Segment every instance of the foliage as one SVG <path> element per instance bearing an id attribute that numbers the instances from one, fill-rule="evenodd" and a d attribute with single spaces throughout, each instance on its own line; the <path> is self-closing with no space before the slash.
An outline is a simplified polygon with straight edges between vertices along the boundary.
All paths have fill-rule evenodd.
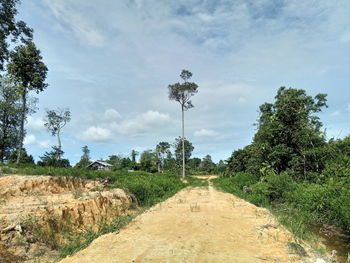
<path id="1" fill-rule="evenodd" d="M 144 151 L 143 151 L 140 157 L 140 169 L 144 171 L 151 172 L 157 172 L 157 153 L 151 150 L 146 150 Z"/>
<path id="2" fill-rule="evenodd" d="M 177 101 L 181 105 L 182 117 L 182 137 L 180 137 L 182 142 L 181 146 L 182 148 L 181 158 L 182 160 L 182 177 L 185 178 L 185 166 L 187 154 L 187 150 L 185 144 L 186 144 L 185 140 L 184 129 L 184 111 L 194 107 L 190 99 L 194 94 L 198 92 L 198 84 L 191 82 L 187 81 L 192 77 L 192 73 L 187 70 L 182 70 L 180 76 L 184 83 L 176 83 L 168 86 L 169 94 L 169 100 L 173 100 Z M 176 154 L 178 159 L 179 154 Z M 191 154 L 187 157 L 189 158 Z"/>
<path id="3" fill-rule="evenodd" d="M 25 148 L 22 149 L 22 154 L 20 159 L 18 163 L 24 165 L 33 165 L 35 164 L 34 159 L 32 155 L 28 155 L 28 154 Z M 17 161 L 17 154 L 14 150 L 9 156 L 8 161 L 10 164 L 18 162 Z"/>
<path id="4" fill-rule="evenodd" d="M 216 167 L 215 163 L 213 162 L 211 157 L 210 155 L 206 155 L 202 160 L 200 166 L 201 170 L 210 173 L 214 171 Z"/>
<path id="5" fill-rule="evenodd" d="M 181 163 L 182 161 L 182 138 L 180 137 L 176 138 L 175 139 L 174 147 L 175 149 L 175 156 L 178 163 Z M 193 152 L 194 148 L 193 144 L 186 139 L 184 139 L 185 153 L 185 162 L 187 163 Z"/>
<path id="6" fill-rule="evenodd" d="M 25 22 L 21 20 L 19 21 L 16 20 L 16 16 L 18 12 L 16 5 L 21 2 L 18 0 L 0 0 L 0 19 L 1 23 L 0 32 L 0 71 L 3 70 L 4 62 L 8 59 L 9 49 L 11 45 L 9 42 L 15 42 L 19 40 L 24 43 L 32 39 L 33 30 L 27 26 Z"/>
<path id="7" fill-rule="evenodd" d="M 59 254 L 60 258 L 64 258 L 77 252 L 89 246 L 91 242 L 100 236 L 108 233 L 117 231 L 129 223 L 133 218 L 137 216 L 137 212 L 136 214 L 130 215 L 120 216 L 116 218 L 113 222 L 109 223 L 101 222 L 97 231 L 91 230 L 93 229 L 88 229 L 82 232 L 75 233 L 74 235 L 70 235 L 68 243 L 63 246 L 59 248 Z"/>
<path id="8" fill-rule="evenodd" d="M 197 84 L 192 82 L 188 82 L 188 80 L 192 77 L 192 73 L 190 71 L 186 70 L 182 70 L 180 76 L 183 81 L 183 83 L 176 83 L 168 86 L 169 92 L 169 100 L 174 100 L 180 103 L 181 107 L 182 107 L 182 111 L 187 110 L 193 107 L 193 105 L 190 99 L 194 94 L 198 92 L 198 86 Z"/>
<path id="9" fill-rule="evenodd" d="M 161 142 L 156 146 L 157 160 L 158 172 L 161 172 L 161 167 L 165 166 L 164 165 L 164 156 L 171 150 L 169 150 L 171 146 L 168 142 Z"/>
<path id="10" fill-rule="evenodd" d="M 2 163 L 6 160 L 8 160 L 10 155 L 15 149 L 17 145 L 18 137 L 18 133 L 20 113 L 20 108 L 19 97 L 17 93 L 13 92 L 13 84 L 9 78 L 0 77 L 0 162 Z"/>
<path id="11" fill-rule="evenodd" d="M 47 129 L 52 135 L 53 136 L 57 136 L 58 142 L 58 148 L 61 149 L 61 146 L 60 133 L 63 127 L 71 120 L 71 116 L 70 111 L 69 109 L 63 109 L 59 108 L 56 110 L 46 110 L 46 117 L 44 125 Z"/>
<path id="12" fill-rule="evenodd" d="M 321 130 L 322 124 L 316 114 L 326 107 L 326 94 L 319 94 L 314 97 L 308 96 L 304 90 L 282 88 L 279 89 L 274 103 L 266 103 L 260 106 L 260 114 L 257 126 L 258 128 L 252 143 L 242 149 L 233 152 L 228 161 L 228 172 L 226 176 L 215 180 L 215 185 L 221 189 L 235 194 L 257 205 L 269 207 L 284 224 L 300 237 L 305 237 L 309 235 L 308 228 L 324 224 L 330 224 L 338 226 L 350 233 L 350 167 L 350 135 L 341 140 L 332 140 L 326 142 L 324 134 Z M 248 193 L 243 191 L 243 185 L 250 187 L 251 191 Z"/>
<path id="13" fill-rule="evenodd" d="M 186 185 L 179 180 L 178 176 L 173 175 L 163 173 L 165 174 L 151 174 L 134 176 L 134 174 L 127 176 L 121 176 L 114 182 L 113 187 L 124 188 L 128 189 L 132 193 L 137 197 L 138 203 L 142 206 L 150 206 L 171 196 L 181 189 Z"/>
<path id="14" fill-rule="evenodd" d="M 57 147 L 53 146 L 52 149 L 53 150 L 49 152 L 45 152 L 45 153 L 41 158 L 40 156 L 41 161 L 38 161 L 38 165 L 41 166 L 57 167 L 66 168 L 70 167 L 70 164 L 68 159 L 62 159 L 61 157 L 63 156 L 64 152 L 60 149 Z"/>
<path id="15" fill-rule="evenodd" d="M 86 168 L 90 163 L 90 149 L 89 151 L 88 146 L 84 145 L 86 146 L 82 147 L 83 155 L 82 154 L 80 161 L 74 166 L 77 168 Z"/>
<path id="16" fill-rule="evenodd" d="M 28 94 L 30 91 L 34 91 L 37 93 L 41 92 L 49 85 L 45 82 L 48 70 L 46 66 L 43 62 L 40 52 L 32 41 L 28 41 L 23 45 L 18 46 L 12 51 L 11 51 L 9 56 L 10 58 L 7 68 L 9 74 L 16 84 L 15 91 L 20 94 L 21 102 L 20 122 L 19 131 L 17 163 L 18 163 L 22 153 L 21 150 L 23 147 L 23 142 L 25 134 L 24 125 L 28 111 L 27 98 L 28 100 Z"/>
<path id="17" fill-rule="evenodd" d="M 320 172 L 324 167 L 325 152 L 324 148 L 326 144 L 324 135 L 321 131 L 322 124 L 317 116 L 313 114 L 320 112 L 323 107 L 327 107 L 325 94 L 319 94 L 314 97 L 308 96 L 304 90 L 281 87 L 278 91 L 274 103 L 266 103 L 260 106 L 260 114 L 257 126 L 258 130 L 254 137 L 252 144 L 244 148 L 233 153 L 229 161 L 229 166 L 233 172 L 243 171 L 257 173 L 262 167 L 263 163 L 268 164 L 279 173 L 288 170 L 291 176 L 295 179 L 299 181 L 307 180 L 311 181 L 315 179 L 314 174 Z"/>

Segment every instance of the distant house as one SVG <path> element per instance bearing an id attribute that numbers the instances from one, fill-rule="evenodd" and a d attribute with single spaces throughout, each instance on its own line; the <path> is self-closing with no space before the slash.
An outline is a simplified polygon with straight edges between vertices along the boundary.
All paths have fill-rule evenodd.
<path id="1" fill-rule="evenodd" d="M 95 170 L 101 170 L 110 171 L 112 169 L 112 165 L 106 162 L 97 160 L 98 161 L 95 161 L 91 163 L 87 166 L 87 168 Z"/>

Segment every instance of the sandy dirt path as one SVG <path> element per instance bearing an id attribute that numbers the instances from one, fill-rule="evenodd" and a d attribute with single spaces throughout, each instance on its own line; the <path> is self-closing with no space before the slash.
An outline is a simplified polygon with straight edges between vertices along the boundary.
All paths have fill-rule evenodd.
<path id="1" fill-rule="evenodd" d="M 169 263 L 178 262 L 192 263 L 197 262 L 237 263 L 262 262 L 311 262 L 292 253 L 287 244 L 294 241 L 293 236 L 281 226 L 277 222 L 266 209 L 259 208 L 230 194 L 219 192 L 211 186 L 207 188 L 186 188 L 164 202 L 157 205 L 141 215 L 118 233 L 107 234 L 97 239 L 87 248 L 68 258 L 64 259 L 60 263 L 85 263 L 92 262 L 96 263 L 123 262 L 165 262 Z"/>

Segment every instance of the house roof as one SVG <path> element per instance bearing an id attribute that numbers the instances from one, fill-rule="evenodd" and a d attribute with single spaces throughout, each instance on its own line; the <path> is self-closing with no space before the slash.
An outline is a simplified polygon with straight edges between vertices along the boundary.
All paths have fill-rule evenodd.
<path id="1" fill-rule="evenodd" d="M 97 160 L 92 162 L 86 167 L 89 167 L 96 163 L 97 163 L 103 166 L 112 167 L 112 165 L 106 162 Z"/>

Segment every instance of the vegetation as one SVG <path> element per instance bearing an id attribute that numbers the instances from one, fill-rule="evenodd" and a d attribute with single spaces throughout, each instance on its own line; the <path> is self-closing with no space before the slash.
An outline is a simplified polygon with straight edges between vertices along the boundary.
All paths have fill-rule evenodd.
<path id="1" fill-rule="evenodd" d="M 22 162 L 21 156 L 24 151 L 23 143 L 25 135 L 25 130 L 24 126 L 27 116 L 35 111 L 34 105 L 37 100 L 29 96 L 31 91 L 38 93 L 43 91 L 48 86 L 45 82 L 48 69 L 44 63 L 39 49 L 37 49 L 33 41 L 33 30 L 23 21 L 15 19 L 18 12 L 17 7 L 21 0 L 0 0 L 0 18 L 1 22 L 0 33 L 0 159 L 1 163 L 10 161 L 10 155 L 12 160 L 14 150 L 16 149 L 17 153 L 16 163 Z"/>
<path id="2" fill-rule="evenodd" d="M 190 99 L 194 94 L 198 92 L 198 84 L 191 82 L 187 81 L 192 77 L 192 73 L 187 70 L 182 70 L 180 76 L 184 83 L 176 83 L 168 86 L 169 92 L 169 99 L 174 100 L 180 103 L 181 107 L 182 117 L 182 178 L 185 178 L 185 160 L 186 152 L 185 147 L 184 124 L 184 111 L 194 107 Z"/>
<path id="3" fill-rule="evenodd" d="M 82 154 L 80 161 L 74 166 L 77 168 L 83 168 L 87 167 L 90 163 L 90 149 L 89 151 L 88 146 L 84 146 L 83 148 L 82 146 L 83 156 Z"/>
<path id="4" fill-rule="evenodd" d="M 14 87 L 16 92 L 20 94 L 21 107 L 20 114 L 20 123 L 19 130 L 17 163 L 19 163 L 22 151 L 24 138 L 25 134 L 24 125 L 28 112 L 27 103 L 29 92 L 34 91 L 37 93 L 41 92 L 49 85 L 45 82 L 48 70 L 46 66 L 42 61 L 43 58 L 33 42 L 29 41 L 24 45 L 17 46 L 14 50 L 10 52 L 10 60 L 7 66 L 8 72 L 17 85 Z"/>
<path id="5" fill-rule="evenodd" d="M 62 129 L 71 119 L 71 115 L 69 109 L 60 109 L 60 108 L 56 110 L 47 110 L 46 113 L 46 120 L 44 125 L 47 129 L 52 135 L 53 136 L 57 136 L 58 143 L 57 147 L 60 151 L 61 149 L 61 143 L 60 134 Z M 58 159 L 62 156 L 58 155 Z"/>
<path id="6" fill-rule="evenodd" d="M 62 157 L 64 153 L 59 147 L 53 146 L 52 149 L 53 150 L 49 152 L 45 152 L 45 154 L 39 158 L 42 160 L 38 161 L 37 165 L 47 167 L 57 167 L 66 168 L 70 167 L 70 163 L 68 159 L 66 159 L 62 158 Z"/>
<path id="7" fill-rule="evenodd" d="M 283 87 L 279 89 L 274 103 L 266 103 L 260 106 L 260 115 L 257 126 L 258 128 L 252 143 L 244 148 L 233 152 L 228 161 L 228 168 L 223 177 L 217 179 L 213 182 L 218 188 L 235 194 L 259 206 L 270 207 L 277 216 L 298 235 L 302 237 L 307 236 L 307 228 L 327 224 L 332 224 L 340 227 L 345 231 L 350 232 L 350 171 L 350 137 L 338 140 L 331 140 L 327 142 L 324 134 L 321 130 L 322 124 L 316 115 L 326 104 L 326 94 L 319 94 L 314 97 L 308 96 L 304 90 L 288 89 Z"/>
<path id="8" fill-rule="evenodd" d="M 52 248 L 59 251 L 60 257 L 64 257 L 85 248 L 96 238 L 107 233 L 116 231 L 132 220 L 137 214 L 142 212 L 147 208 L 170 197 L 183 188 L 187 186 L 207 186 L 207 182 L 194 178 L 188 178 L 188 183 L 183 183 L 176 175 L 164 173 L 162 174 L 154 174 L 141 171 L 130 173 L 119 171 L 112 172 L 91 170 L 75 168 L 60 168 L 48 167 L 30 166 L 22 167 L 16 164 L 11 167 L 2 167 L 2 173 L 33 175 L 44 175 L 67 176 L 89 179 L 108 179 L 111 188 L 123 188 L 132 195 L 136 202 L 135 205 L 139 207 L 138 212 L 131 215 L 117 216 L 112 220 L 106 221 L 102 221 L 95 227 L 77 231 L 73 228 L 73 223 L 65 222 L 61 222 L 60 219 L 54 217 L 49 220 L 50 227 L 39 227 L 43 224 L 48 224 L 43 222 L 38 218 L 34 216 L 29 216 L 24 218 L 22 223 L 32 234 L 34 239 L 48 245 Z M 75 199 L 82 196 L 81 190 L 77 190 L 72 192 Z"/>

